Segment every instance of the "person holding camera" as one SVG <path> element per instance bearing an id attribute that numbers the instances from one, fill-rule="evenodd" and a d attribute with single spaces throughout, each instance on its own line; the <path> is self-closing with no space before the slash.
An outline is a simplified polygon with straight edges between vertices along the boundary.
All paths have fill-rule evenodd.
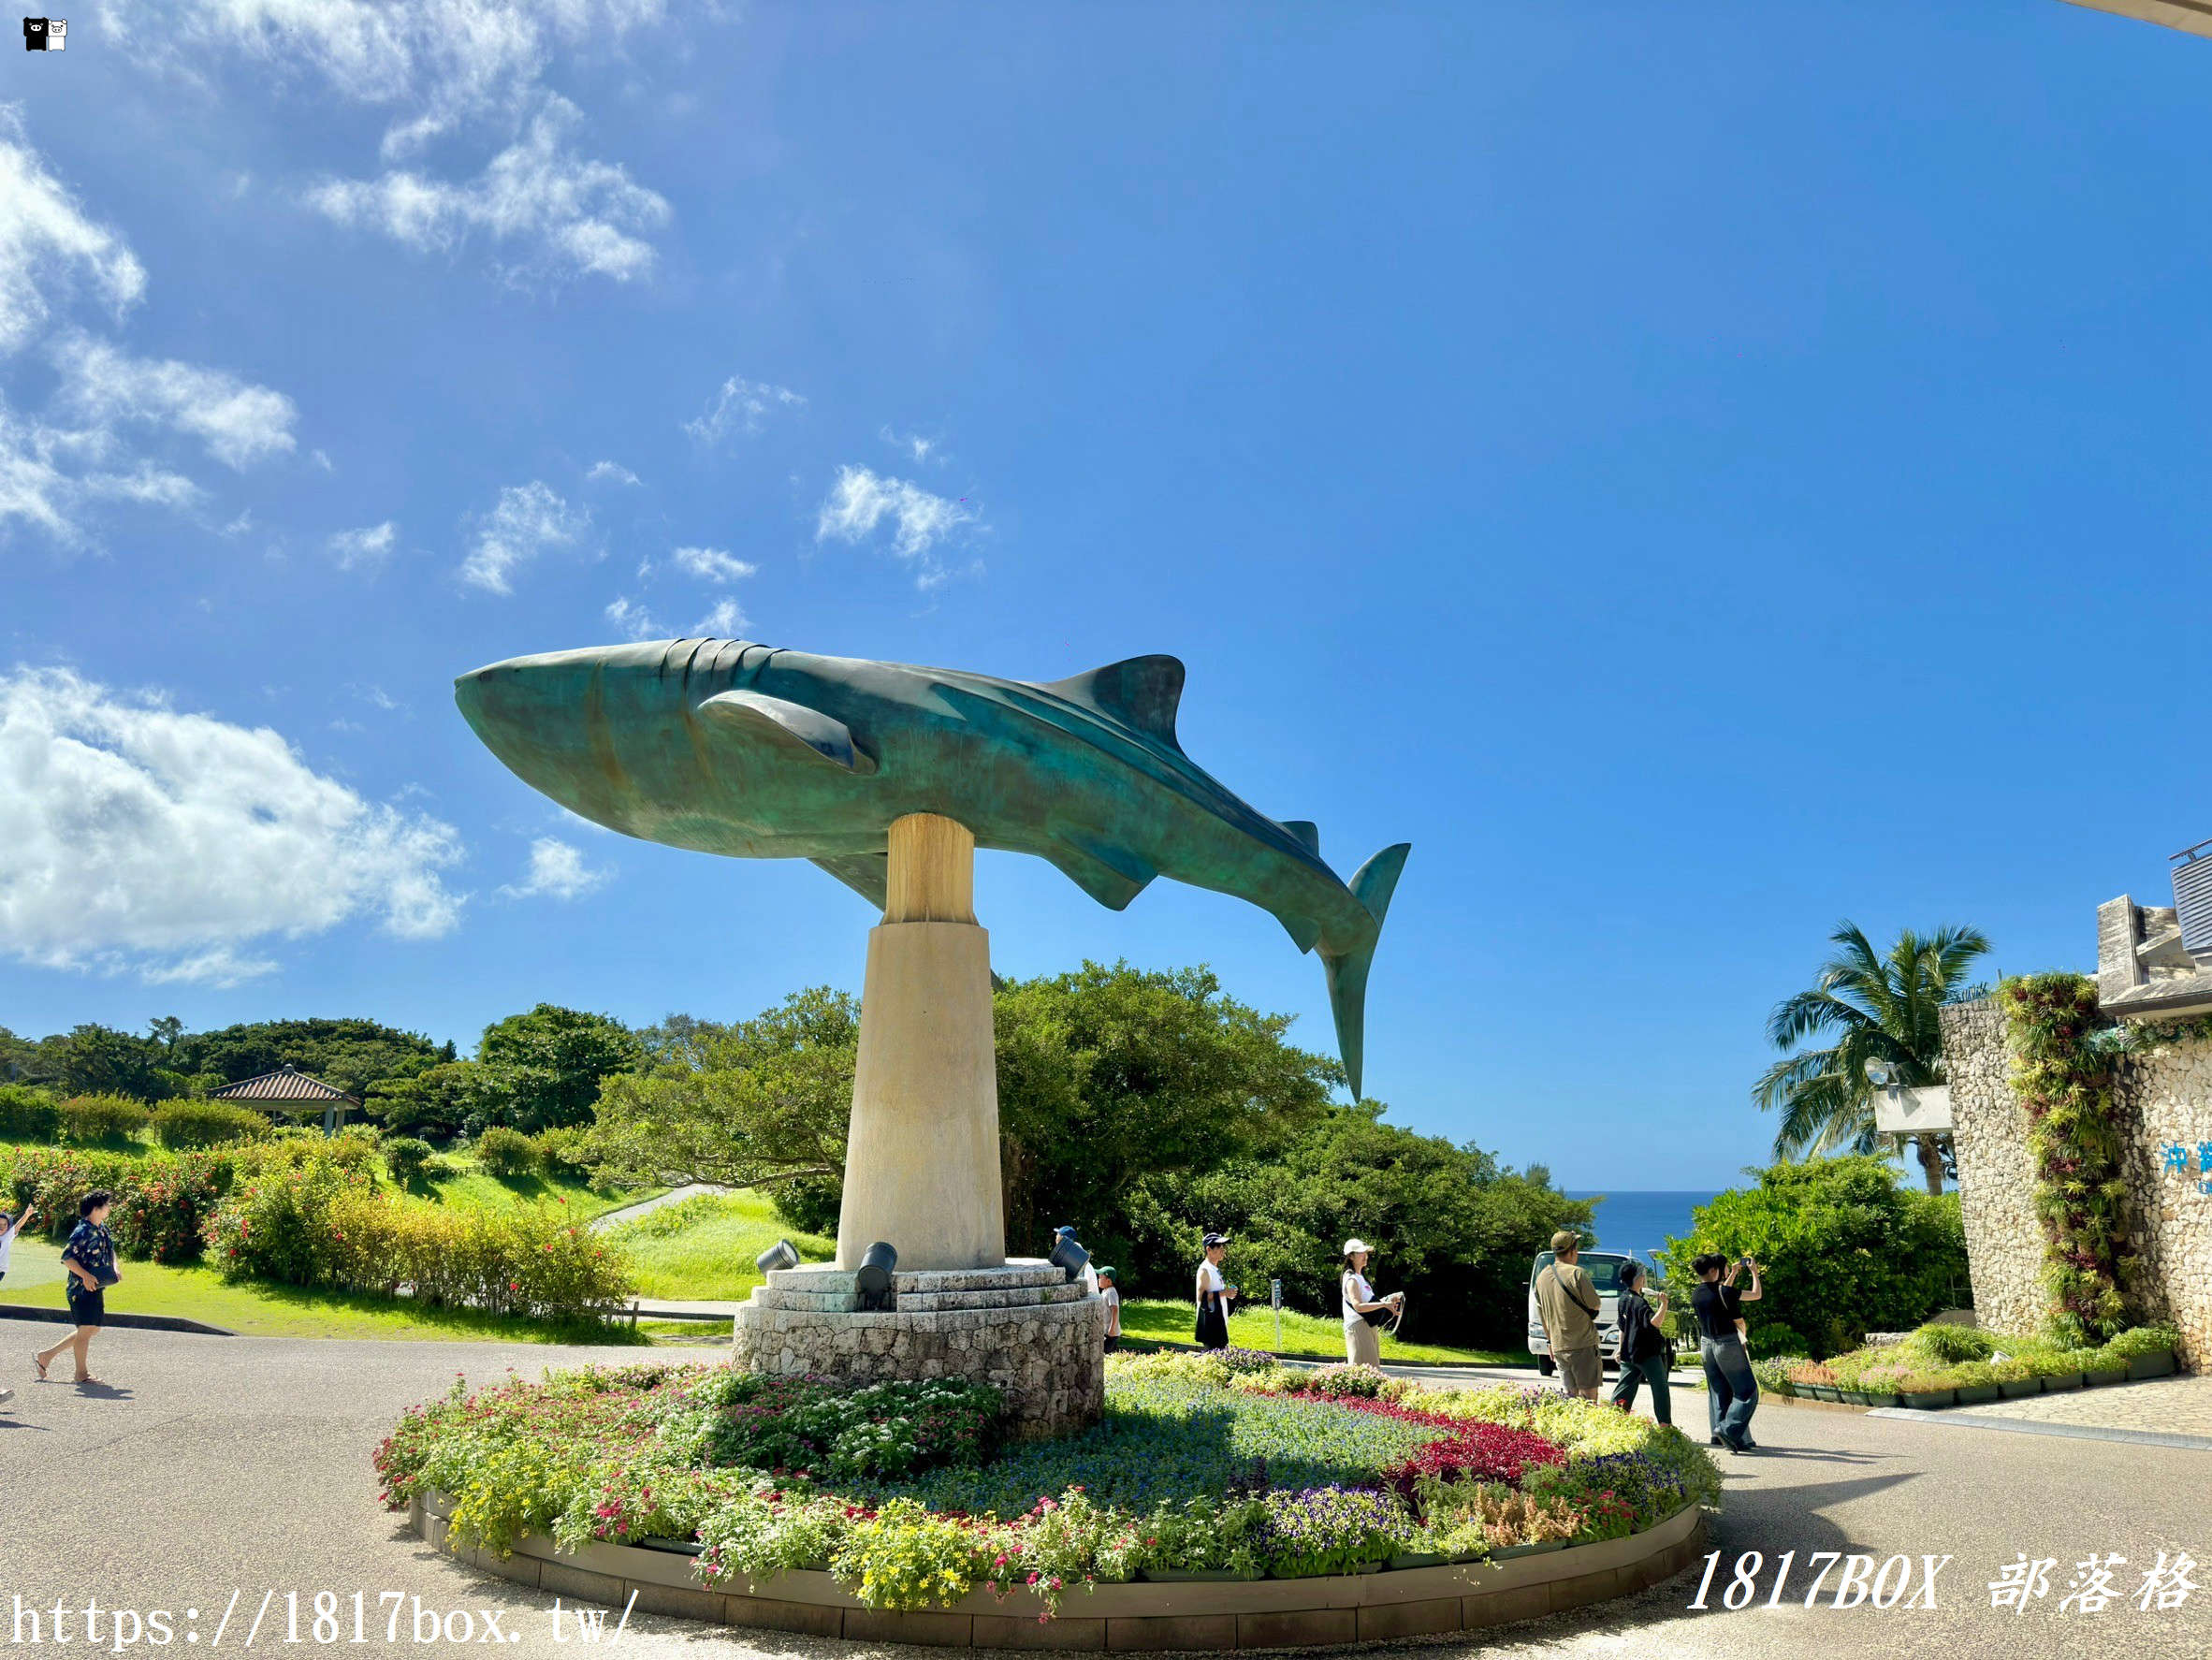
<path id="1" fill-rule="evenodd" d="M 1701 1357 L 1708 1388 L 1711 1443 L 1740 1452 L 1755 1449 L 1748 1425 L 1757 1404 L 1758 1389 L 1748 1360 L 1741 1306 L 1764 1297 L 1759 1267 L 1748 1254 L 1731 1263 L 1719 1253 L 1697 1256 L 1692 1265 L 1700 1281 L 1690 1300 L 1699 1332 Z M 1745 1269 L 1751 1273 L 1750 1289 L 1738 1290 L 1736 1281 Z"/>
<path id="2" fill-rule="evenodd" d="M 1373 1249 L 1357 1236 L 1345 1242 L 1341 1289 L 1347 1364 L 1379 1366 L 1381 1358 L 1377 1326 L 1394 1316 L 1403 1304 L 1402 1291 L 1378 1299 L 1363 1274 Z"/>
<path id="3" fill-rule="evenodd" d="M 1195 1340 L 1200 1349 L 1222 1349 L 1230 1347 L 1227 1319 L 1230 1305 L 1237 1295 L 1237 1288 L 1226 1282 L 1222 1270 L 1228 1238 L 1216 1232 L 1208 1232 L 1203 1239 L 1203 1260 L 1197 1270 L 1196 1297 L 1197 1312 Z"/>

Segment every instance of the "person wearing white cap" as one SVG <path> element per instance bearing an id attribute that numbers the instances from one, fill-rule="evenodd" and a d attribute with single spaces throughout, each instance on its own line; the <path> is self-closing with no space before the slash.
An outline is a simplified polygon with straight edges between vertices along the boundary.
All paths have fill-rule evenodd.
<path id="1" fill-rule="evenodd" d="M 1402 1307 L 1403 1292 L 1378 1299 L 1363 1273 L 1373 1251 L 1364 1241 L 1355 1237 L 1345 1241 L 1342 1297 L 1347 1363 L 1379 1366 L 1381 1356 L 1375 1315 L 1388 1318 Z"/>

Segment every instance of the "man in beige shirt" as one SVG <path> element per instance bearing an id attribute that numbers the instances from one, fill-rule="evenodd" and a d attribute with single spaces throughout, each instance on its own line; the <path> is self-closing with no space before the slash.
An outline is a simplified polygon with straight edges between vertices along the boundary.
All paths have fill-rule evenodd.
<path id="1" fill-rule="evenodd" d="M 1555 1260 L 1538 1273 L 1535 1287 L 1539 1311 L 1564 1391 L 1594 1402 L 1603 1380 L 1597 1320 L 1602 1305 L 1591 1275 L 1578 1265 L 1579 1237 L 1573 1230 L 1562 1230 L 1550 1241 Z"/>

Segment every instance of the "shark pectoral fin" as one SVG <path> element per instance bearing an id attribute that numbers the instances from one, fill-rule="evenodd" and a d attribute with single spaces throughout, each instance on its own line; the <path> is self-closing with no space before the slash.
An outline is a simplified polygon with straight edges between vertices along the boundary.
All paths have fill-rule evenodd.
<path id="1" fill-rule="evenodd" d="M 888 853 L 861 853 L 811 859 L 811 863 L 835 877 L 880 910 L 887 906 Z"/>
<path id="2" fill-rule="evenodd" d="M 1124 910 L 1157 875 L 1123 850 L 1060 839 L 1047 857 L 1096 901 L 1113 910 Z"/>
<path id="3" fill-rule="evenodd" d="M 1319 924 L 1311 918 L 1292 913 L 1275 912 L 1275 916 L 1302 953 L 1310 953 L 1322 936 Z"/>
<path id="4" fill-rule="evenodd" d="M 704 699 L 695 708 L 699 716 L 711 723 L 725 723 L 793 750 L 803 750 L 857 774 L 866 775 L 876 772 L 876 761 L 857 745 L 850 729 L 842 722 L 816 709 L 753 692 L 732 689 Z"/>
<path id="5" fill-rule="evenodd" d="M 1181 752 L 1174 723 L 1186 677 L 1185 665 L 1173 656 L 1155 654 L 1125 660 L 1063 680 L 1042 684 L 1042 689 L 1099 711 Z"/>

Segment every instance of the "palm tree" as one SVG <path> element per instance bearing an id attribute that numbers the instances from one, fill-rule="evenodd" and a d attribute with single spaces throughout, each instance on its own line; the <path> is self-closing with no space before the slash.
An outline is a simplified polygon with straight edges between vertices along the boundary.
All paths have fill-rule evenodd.
<path id="1" fill-rule="evenodd" d="M 1829 938 L 1841 950 L 1821 966 L 1812 987 L 1779 1003 L 1768 1019 L 1768 1036 L 1786 1055 L 1763 1074 L 1752 1092 L 1759 1107 L 1782 1113 L 1773 1150 L 1779 1159 L 1844 1151 L 1870 1153 L 1876 1145 L 1874 1093 L 1865 1064 L 1884 1061 L 1893 1069 L 1895 1082 L 1907 1087 L 1940 1085 L 1945 1080 L 1937 1010 L 1963 991 L 1966 968 L 1990 949 L 1986 936 L 1972 927 L 1944 927 L 1927 937 L 1904 930 L 1885 958 L 1855 925 L 1846 920 Z M 1929 1193 L 1943 1191 L 1944 1137 L 1927 1133 L 1914 1138 Z M 1799 1047 L 1824 1036 L 1835 1040 L 1826 1047 Z"/>

